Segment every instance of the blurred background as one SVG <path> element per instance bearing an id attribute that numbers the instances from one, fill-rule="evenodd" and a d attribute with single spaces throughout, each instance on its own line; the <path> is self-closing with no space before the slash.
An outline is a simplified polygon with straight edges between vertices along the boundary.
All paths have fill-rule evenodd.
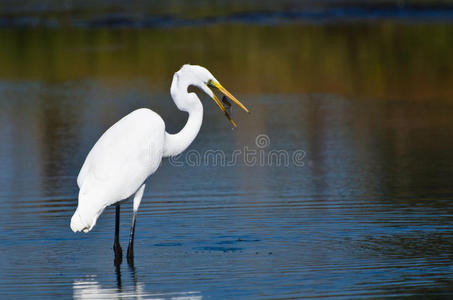
<path id="1" fill-rule="evenodd" d="M 422 100 L 452 97 L 452 62 L 450 50 L 453 35 L 451 31 L 452 7 L 447 1 L 350 1 L 334 0 L 312 1 L 164 1 L 29 1 L 8 1 L 2 0 L 0 21 L 2 46 L 0 56 L 1 62 L 0 77 L 11 79 L 24 78 L 46 82 L 74 80 L 88 78 L 106 79 L 141 78 L 153 89 L 167 88 L 172 73 L 185 63 L 191 62 L 214 68 L 218 77 L 228 81 L 240 93 L 335 93 L 366 98 Z M 238 69 L 244 76 L 237 77 Z"/>
<path id="2" fill-rule="evenodd" d="M 132 1 L 0 0 L 0 240 L 0 295 L 5 297 L 72 298 L 238 298 L 367 297 L 450 297 L 453 293 L 453 55 L 453 1 L 405 0 L 208 1 L 202 0 Z M 201 95 L 205 108 L 204 125 L 191 148 L 203 153 L 217 148 L 229 154 L 245 146 L 258 149 L 254 138 L 263 133 L 271 139 L 267 150 L 304 151 L 304 166 L 247 165 L 241 160 L 234 166 L 211 165 L 175 167 L 164 162 L 147 186 L 137 220 L 135 266 L 113 267 L 113 210 L 108 208 L 88 235 L 72 234 L 68 223 L 77 203 L 76 177 L 90 148 L 107 128 L 135 108 L 150 107 L 165 119 L 168 132 L 175 133 L 186 123 L 187 115 L 178 111 L 168 95 L 172 76 L 185 63 L 203 65 L 253 112 L 248 116 L 237 111 L 233 117 L 240 126 L 234 131 L 209 98 Z M 121 241 L 125 249 L 132 207 L 127 202 L 122 210 Z"/>

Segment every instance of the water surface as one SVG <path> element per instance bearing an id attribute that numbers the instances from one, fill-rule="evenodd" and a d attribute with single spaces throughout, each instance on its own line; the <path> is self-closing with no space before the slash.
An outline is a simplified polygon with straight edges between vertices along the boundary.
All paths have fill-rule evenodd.
<path id="1" fill-rule="evenodd" d="M 444 24 L 410 25 L 393 23 L 367 26 L 343 25 L 339 27 L 298 24 L 270 27 L 224 24 L 199 28 L 151 29 L 1 29 L 0 35 L 6 46 L 0 48 L 0 240 L 0 296 L 11 298 L 166 298 L 191 299 L 214 298 L 286 298 L 319 297 L 450 296 L 453 292 L 453 209 L 453 141 L 452 62 L 449 51 L 452 45 L 452 27 Z M 202 97 L 206 114 L 201 132 L 189 149 L 203 155 L 212 150 L 222 150 L 228 159 L 236 149 L 242 153 L 234 165 L 224 166 L 201 160 L 196 167 L 187 162 L 188 156 L 179 157 L 180 167 L 166 161 L 149 180 L 137 219 L 135 259 L 134 267 L 125 262 L 117 269 L 113 264 L 114 209 L 107 208 L 90 234 L 73 234 L 68 226 L 77 202 L 76 176 L 90 147 L 111 124 L 135 108 L 150 107 L 165 118 L 169 132 L 176 132 L 186 122 L 186 114 L 178 112 L 168 93 L 172 73 L 185 61 L 208 66 L 218 79 L 252 110 L 251 116 L 234 111 L 239 128 L 234 131 L 209 98 Z M 297 163 L 251 163 L 244 158 L 245 148 L 267 155 L 274 150 L 305 153 Z M 122 205 L 121 244 L 126 249 L 132 202 Z M 266 136 L 271 144 L 256 144 L 256 136 Z"/>

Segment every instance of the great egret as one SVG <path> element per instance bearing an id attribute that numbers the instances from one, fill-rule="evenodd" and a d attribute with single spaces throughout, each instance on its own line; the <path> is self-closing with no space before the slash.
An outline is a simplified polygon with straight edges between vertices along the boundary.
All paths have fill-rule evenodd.
<path id="1" fill-rule="evenodd" d="M 143 108 L 134 111 L 124 117 L 108 129 L 99 139 L 88 154 L 77 178 L 77 183 L 79 187 L 78 206 L 71 220 L 71 229 L 75 232 L 82 231 L 87 233 L 94 227 L 98 218 L 107 206 L 116 205 L 115 237 L 114 242 L 115 261 L 121 262 L 122 252 L 119 242 L 120 203 L 133 195 L 133 214 L 127 256 L 130 262 L 133 258 L 133 248 L 136 216 L 143 194 L 145 186 L 145 180 L 156 171 L 163 157 L 168 157 L 180 154 L 190 145 L 197 135 L 201 127 L 203 115 L 203 107 L 200 100 L 196 94 L 187 90 L 189 86 L 198 87 L 212 98 L 232 124 L 236 126 L 230 115 L 211 88 L 216 88 L 248 113 L 247 108 L 226 90 L 206 68 L 195 65 L 185 65 L 174 74 L 170 91 L 174 102 L 179 110 L 187 112 L 189 116 L 186 125 L 176 134 L 166 133 L 164 120 L 156 113 L 149 109 Z"/>

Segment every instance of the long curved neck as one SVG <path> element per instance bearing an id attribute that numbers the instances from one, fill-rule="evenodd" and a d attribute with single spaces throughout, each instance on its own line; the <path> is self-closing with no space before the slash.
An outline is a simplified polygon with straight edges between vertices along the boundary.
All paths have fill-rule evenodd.
<path id="1" fill-rule="evenodd" d="M 180 110 L 187 111 L 189 115 L 187 122 L 183 128 L 177 134 L 171 134 L 165 131 L 165 139 L 163 156 L 166 157 L 179 155 L 191 144 L 197 135 L 201 127 L 203 116 L 203 107 L 199 99 L 195 93 L 188 93 L 186 84 L 176 86 L 178 83 L 173 82 L 171 90 L 171 94 L 174 101 Z M 192 97 L 191 105 L 187 107 L 180 107 L 179 103 L 188 103 L 188 98 Z"/>

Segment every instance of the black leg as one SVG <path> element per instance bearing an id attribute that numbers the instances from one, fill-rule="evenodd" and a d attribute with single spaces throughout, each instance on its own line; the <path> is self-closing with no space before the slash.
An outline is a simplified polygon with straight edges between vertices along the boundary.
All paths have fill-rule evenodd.
<path id="1" fill-rule="evenodd" d="M 132 223 L 130 233 L 129 245 L 128 246 L 127 255 L 128 263 L 131 265 L 133 265 L 134 252 L 133 253 L 134 237 L 135 231 L 136 217 L 137 211 L 134 211 L 133 214 Z"/>
<path id="2" fill-rule="evenodd" d="M 114 261 L 116 266 L 120 265 L 122 261 L 122 250 L 119 241 L 119 236 L 120 216 L 120 205 L 116 205 L 115 227 L 115 235 L 113 248 L 115 255 L 115 259 Z"/>
<path id="3" fill-rule="evenodd" d="M 128 264 L 130 272 L 134 287 L 135 293 L 137 294 L 139 293 L 138 288 L 138 283 L 136 274 L 136 270 L 134 265 L 133 262 L 128 262 Z"/>
<path id="4" fill-rule="evenodd" d="M 122 283 L 121 272 L 121 268 L 120 264 L 115 264 L 115 268 L 117 284 L 117 288 L 120 293 L 122 290 Z"/>

